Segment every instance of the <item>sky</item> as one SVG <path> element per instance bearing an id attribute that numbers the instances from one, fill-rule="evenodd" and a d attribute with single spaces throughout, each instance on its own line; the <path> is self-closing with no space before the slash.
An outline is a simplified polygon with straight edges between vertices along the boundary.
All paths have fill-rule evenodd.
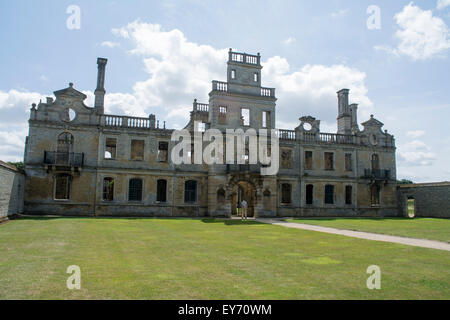
<path id="1" fill-rule="evenodd" d="M 450 30 L 450 0 L 404 1 L 325 0 L 321 1 L 210 0 L 164 1 L 122 1 L 0 0 L 0 159 L 4 161 L 22 161 L 30 107 L 73 82 L 74 88 L 87 94 L 86 105 L 93 106 L 93 93 L 96 83 L 97 57 L 107 58 L 105 112 L 111 114 L 142 116 L 154 114 L 170 128 L 182 128 L 187 122 L 194 98 L 207 103 L 212 80 L 226 81 L 226 63 L 228 49 L 254 54 L 260 53 L 263 60 L 262 86 L 276 88 L 277 101 L 276 122 L 279 129 L 293 129 L 299 124 L 298 117 L 309 115 L 321 120 L 321 132 L 336 132 L 337 101 L 336 90 L 350 88 L 350 103 L 359 103 L 358 122 L 363 123 L 373 114 L 396 139 L 397 153 L 397 178 L 419 182 L 450 181 L 450 136 L 449 131 L 450 105 Z"/>

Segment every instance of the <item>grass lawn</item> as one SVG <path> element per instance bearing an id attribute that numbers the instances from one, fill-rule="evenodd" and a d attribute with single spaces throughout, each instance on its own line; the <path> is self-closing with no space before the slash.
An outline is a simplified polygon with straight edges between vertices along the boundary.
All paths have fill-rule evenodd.
<path id="1" fill-rule="evenodd" d="M 446 242 L 450 242 L 450 219 L 426 218 L 416 218 L 412 219 L 404 218 L 320 218 L 316 219 L 289 219 L 288 221 L 336 228 L 386 234 L 399 236 L 435 240 Z"/>
<path id="2" fill-rule="evenodd" d="M 24 218 L 0 225 L 0 299 L 413 299 L 450 299 L 450 252 L 366 240 L 270 225 L 249 221 L 210 219 L 166 219 Z M 374 264 L 381 268 L 381 290 L 370 290 L 366 288 L 367 267 Z M 68 265 L 78 265 L 81 269 L 81 290 L 67 290 L 66 285 Z"/>

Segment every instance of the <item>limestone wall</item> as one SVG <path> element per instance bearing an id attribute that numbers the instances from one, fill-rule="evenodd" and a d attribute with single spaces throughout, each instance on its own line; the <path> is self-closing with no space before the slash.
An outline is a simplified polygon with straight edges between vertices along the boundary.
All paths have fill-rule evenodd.
<path id="1" fill-rule="evenodd" d="M 10 216 L 17 214 L 23 213 L 24 193 L 24 174 L 14 166 L 11 166 L 1 161 L 0 162 L 0 221 L 5 219 Z"/>
<path id="2" fill-rule="evenodd" d="M 441 182 L 439 183 L 429 183 L 415 184 L 399 185 L 397 189 L 397 193 L 399 208 L 399 215 L 408 217 L 407 198 L 414 198 L 415 208 L 414 216 L 419 217 L 429 217 L 450 218 L 450 182 Z"/>

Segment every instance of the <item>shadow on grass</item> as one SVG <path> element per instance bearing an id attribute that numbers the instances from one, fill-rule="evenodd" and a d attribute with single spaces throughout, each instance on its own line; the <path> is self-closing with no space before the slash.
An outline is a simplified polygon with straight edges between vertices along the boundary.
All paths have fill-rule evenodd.
<path id="1" fill-rule="evenodd" d="M 416 217 L 412 219 L 408 217 L 386 217 L 382 218 L 374 217 L 293 217 L 291 218 L 287 218 L 284 220 L 291 220 L 300 221 L 305 220 L 305 221 L 309 220 L 328 221 L 337 221 L 337 220 L 341 221 L 345 220 L 352 221 L 356 221 L 367 220 L 379 222 L 384 221 L 404 221 L 408 220 L 410 221 L 419 220 L 423 220 L 430 219 L 427 217 Z M 435 219 L 437 218 L 431 217 L 429 217 Z"/>
<path id="2" fill-rule="evenodd" d="M 102 216 L 98 217 L 90 216 L 41 216 L 21 215 L 13 220 L 26 220 L 41 221 L 66 219 L 81 220 L 79 219 L 94 220 L 198 220 L 204 223 L 222 223 L 226 225 L 261 225 L 264 224 L 253 220 L 241 220 L 235 219 L 233 220 L 225 218 L 194 217 L 138 217 L 116 216 Z"/>

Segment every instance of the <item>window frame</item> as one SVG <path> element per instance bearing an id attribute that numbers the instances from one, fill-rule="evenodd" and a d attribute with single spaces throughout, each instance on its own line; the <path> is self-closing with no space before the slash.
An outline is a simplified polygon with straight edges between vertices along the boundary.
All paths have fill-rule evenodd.
<path id="1" fill-rule="evenodd" d="M 328 184 L 324 186 L 324 204 L 328 205 L 332 205 L 335 204 L 334 195 L 335 197 L 335 186 L 330 184 Z M 331 190 L 331 192 L 329 190 L 327 193 L 327 189 Z M 331 202 L 327 201 L 331 199 Z M 331 195 L 329 194 L 331 193 Z"/>
<path id="2" fill-rule="evenodd" d="M 135 177 L 131 178 L 130 178 L 128 182 L 128 198 L 127 196 L 128 202 L 142 202 L 143 200 L 144 182 L 143 178 Z M 140 181 L 141 184 L 140 189 L 140 195 L 139 199 L 131 199 L 131 182 L 133 181 Z"/>
<path id="3" fill-rule="evenodd" d="M 110 202 L 114 201 L 114 191 L 115 179 L 112 177 L 103 177 L 102 192 L 102 201 L 106 202 Z M 112 191 L 110 190 L 108 190 L 110 195 L 112 193 L 112 198 L 110 199 L 106 199 L 105 196 L 105 181 L 107 180 L 111 180 L 113 184 L 112 189 Z"/>
<path id="4" fill-rule="evenodd" d="M 157 192 L 156 193 L 156 202 L 161 203 L 166 203 L 167 201 L 168 181 L 165 179 L 157 179 L 157 183 L 156 188 Z M 163 181 L 165 185 L 164 188 L 164 192 L 162 193 L 160 193 L 160 183 L 162 183 Z M 163 195 L 163 199 L 160 198 L 160 195 Z"/>
<path id="5" fill-rule="evenodd" d="M 335 170 L 334 152 L 330 152 L 326 151 L 325 153 L 324 151 L 324 170 L 331 171 Z M 327 155 L 331 155 L 331 168 L 327 168 Z"/>
<path id="6" fill-rule="evenodd" d="M 56 201 L 70 201 L 71 199 L 72 179 L 71 175 L 65 174 L 59 174 L 54 176 L 53 191 L 53 200 Z M 57 198 L 57 180 L 61 178 L 66 178 L 67 180 L 66 189 L 65 193 L 66 192 L 67 197 L 65 198 Z"/>
<path id="7" fill-rule="evenodd" d="M 281 204 L 284 205 L 291 205 L 292 203 L 292 184 L 288 183 L 282 183 L 281 186 Z M 285 199 L 285 187 L 287 187 L 288 191 L 289 191 L 287 195 L 288 199 Z M 287 200 L 289 201 L 284 201 Z"/>
<path id="8" fill-rule="evenodd" d="M 145 159 L 145 140 L 143 139 L 131 139 L 130 146 L 130 160 L 135 161 L 144 161 Z M 142 158 L 138 157 L 134 157 L 133 159 L 133 142 L 142 142 Z"/>
<path id="9" fill-rule="evenodd" d="M 198 182 L 195 180 L 186 180 L 184 184 L 184 203 L 188 204 L 192 204 L 197 203 L 198 199 Z M 192 190 L 188 190 L 187 187 L 188 183 L 194 183 L 192 184 L 196 187 Z M 187 197 L 188 193 L 193 193 L 193 196 L 188 196 Z M 193 200 L 187 199 L 193 197 Z"/>

